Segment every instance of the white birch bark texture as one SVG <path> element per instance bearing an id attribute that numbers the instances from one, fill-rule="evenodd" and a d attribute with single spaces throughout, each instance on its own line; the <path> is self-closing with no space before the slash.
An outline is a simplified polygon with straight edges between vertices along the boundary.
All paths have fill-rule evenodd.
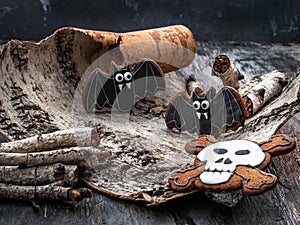
<path id="1" fill-rule="evenodd" d="M 283 89 L 288 83 L 288 76 L 282 71 L 275 70 L 271 72 L 261 76 L 262 77 L 256 77 L 252 82 L 250 82 L 244 86 L 246 87 L 239 91 L 245 100 L 248 111 L 248 118 L 254 114 L 264 105 L 273 98 L 280 95 Z"/>

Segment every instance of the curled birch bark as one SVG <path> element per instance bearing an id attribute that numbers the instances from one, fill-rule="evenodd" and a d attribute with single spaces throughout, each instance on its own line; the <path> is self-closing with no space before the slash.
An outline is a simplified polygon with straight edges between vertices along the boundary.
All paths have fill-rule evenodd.
<path id="1" fill-rule="evenodd" d="M 23 200 L 43 199 L 47 199 L 65 201 L 80 201 L 86 198 L 91 198 L 91 190 L 84 188 L 75 189 L 58 186 L 51 185 L 39 186 L 21 186 L 5 184 L 0 184 L 0 198 L 8 199 Z"/>
<path id="2" fill-rule="evenodd" d="M 68 165 L 80 165 L 91 166 L 98 163 L 98 162 L 111 155 L 110 151 L 103 151 L 90 147 L 75 147 L 71 148 L 63 148 L 56 150 L 48 151 L 44 152 L 26 153 L 6 153 L 0 152 L 0 166 L 19 166 L 23 167 L 44 166 L 49 165 L 57 163 L 60 163 Z"/>
<path id="3" fill-rule="evenodd" d="M 192 32 L 187 27 L 180 25 L 172 26 L 125 33 L 116 33 L 99 31 L 95 31 L 76 29 L 78 35 L 86 34 L 94 39 L 95 43 L 101 43 L 106 50 L 110 50 L 109 47 L 115 45 L 114 47 L 120 47 L 120 51 L 124 58 L 129 61 L 134 61 L 136 62 L 142 58 L 148 58 L 152 59 L 158 63 L 164 73 L 170 72 L 177 69 L 189 65 L 193 60 L 196 49 L 196 44 Z M 128 48 L 129 44 L 135 47 L 133 48 Z M 86 50 L 90 50 L 87 47 Z"/>
<path id="4" fill-rule="evenodd" d="M 249 117 L 251 116 L 260 109 L 263 105 L 269 101 L 274 97 L 280 95 L 283 89 L 288 83 L 288 79 L 287 75 L 283 72 L 278 70 L 275 70 L 267 74 L 263 75 L 263 77 L 256 77 L 254 81 L 250 83 L 247 87 L 243 89 L 243 93 L 244 93 L 242 96 L 245 102 L 246 108 L 247 108 L 248 116 Z M 255 84 L 257 80 L 258 82 L 259 83 Z M 245 90 L 248 89 L 247 91 Z"/>
<path id="5" fill-rule="evenodd" d="M 73 165 L 54 164 L 54 165 L 41 166 L 35 167 L 24 168 L 20 168 L 16 166 L 0 166 L 0 183 L 25 186 L 30 186 L 39 185 L 37 186 L 45 185 L 59 181 L 61 181 L 64 186 L 74 186 L 77 182 L 76 172 L 77 166 Z"/>
<path id="6" fill-rule="evenodd" d="M 234 89 L 239 89 L 240 85 L 238 81 L 244 79 L 244 77 L 240 72 L 236 66 L 235 62 L 230 60 L 226 55 L 218 55 L 215 59 L 214 63 L 213 64 L 212 75 L 214 75 L 220 78 L 225 86 L 230 86 L 236 88 Z"/>
<path id="7" fill-rule="evenodd" d="M 79 146 L 98 146 L 100 141 L 98 133 L 95 128 L 75 128 L 77 129 L 72 129 L 54 132 L 53 133 L 37 135 L 36 136 L 17 141 L 11 142 L 2 143 L 0 147 L 0 153 L 25 153 L 36 152 L 47 151 L 55 149 L 72 147 Z"/>

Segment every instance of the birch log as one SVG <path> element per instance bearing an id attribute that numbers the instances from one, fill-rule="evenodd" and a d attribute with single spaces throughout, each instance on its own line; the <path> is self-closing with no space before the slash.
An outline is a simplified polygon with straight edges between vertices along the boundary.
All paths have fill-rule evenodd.
<path id="1" fill-rule="evenodd" d="M 262 78 L 257 77 L 257 78 L 243 89 L 243 94 L 242 96 L 245 102 L 248 114 L 248 117 L 250 117 L 260 109 L 260 108 L 274 97 L 279 96 L 283 89 L 287 84 L 288 82 L 288 77 L 283 71 L 275 70 L 265 75 L 264 74 Z M 257 84 L 256 83 L 255 85 L 256 81 L 260 81 Z"/>

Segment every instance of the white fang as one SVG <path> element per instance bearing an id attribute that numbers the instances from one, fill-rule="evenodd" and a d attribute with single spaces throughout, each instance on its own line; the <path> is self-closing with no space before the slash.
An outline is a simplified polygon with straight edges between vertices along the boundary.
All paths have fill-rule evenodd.
<path id="1" fill-rule="evenodd" d="M 123 88 L 123 84 L 119 84 L 118 86 L 120 91 L 122 91 Z"/>

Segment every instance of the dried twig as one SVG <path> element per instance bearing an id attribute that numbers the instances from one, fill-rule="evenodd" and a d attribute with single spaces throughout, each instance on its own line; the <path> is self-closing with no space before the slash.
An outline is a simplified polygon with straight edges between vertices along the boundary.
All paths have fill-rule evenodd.
<path id="1" fill-rule="evenodd" d="M 20 168 L 16 166 L 0 166 L 0 183 L 11 184 L 15 185 L 30 186 L 38 185 L 38 186 L 50 184 L 58 181 L 62 182 L 64 186 L 73 186 L 77 181 L 76 172 L 77 166 L 73 165 L 54 164 L 54 165 L 41 166 L 35 167 L 24 168 Z"/>
<path id="2" fill-rule="evenodd" d="M 0 198 L 12 199 L 21 200 L 46 199 L 66 201 L 80 201 L 86 198 L 91 198 L 91 192 L 89 189 L 83 188 L 76 189 L 63 187 L 59 186 L 50 185 L 40 186 L 20 186 L 4 184 L 0 184 Z"/>

